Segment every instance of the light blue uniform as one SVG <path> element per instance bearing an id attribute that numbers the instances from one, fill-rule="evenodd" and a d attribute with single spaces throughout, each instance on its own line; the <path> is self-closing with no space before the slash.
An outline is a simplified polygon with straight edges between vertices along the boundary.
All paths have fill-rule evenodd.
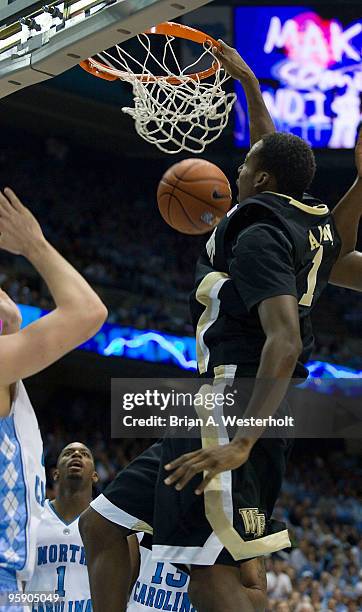
<path id="1" fill-rule="evenodd" d="M 15 392 L 10 414 L 6 417 L 0 419 L 0 594 L 21 590 L 21 583 L 30 579 L 34 568 L 37 531 L 45 498 L 45 473 L 43 461 L 43 446 L 38 424 L 34 411 L 22 382 L 18 382 L 15 387 Z M 4 601 L 0 600 L 0 612 L 17 612 L 17 608 L 4 605 Z M 23 612 L 24 608 L 18 610 Z"/>

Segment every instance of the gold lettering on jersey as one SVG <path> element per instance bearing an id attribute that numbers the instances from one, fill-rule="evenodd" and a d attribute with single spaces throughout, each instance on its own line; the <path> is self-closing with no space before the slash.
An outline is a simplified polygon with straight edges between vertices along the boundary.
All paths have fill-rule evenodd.
<path id="1" fill-rule="evenodd" d="M 206 250 L 210 260 L 211 264 L 213 264 L 213 262 L 215 254 L 216 247 L 215 243 L 215 239 L 216 227 L 206 244 Z"/>
<path id="2" fill-rule="evenodd" d="M 324 225 L 326 226 L 319 226 L 320 236 L 320 242 L 332 242 L 333 244 L 333 238 L 331 228 L 329 224 Z"/>
<path id="3" fill-rule="evenodd" d="M 318 249 L 313 258 L 312 265 L 307 278 L 307 289 L 299 301 L 299 304 L 303 306 L 310 307 L 313 301 L 315 289 L 317 281 L 317 275 L 323 259 L 324 247 L 324 243 L 329 242 L 333 243 L 333 236 L 330 224 L 318 225 L 319 238 L 318 240 L 310 229 L 308 234 L 311 251 Z"/>
<path id="4" fill-rule="evenodd" d="M 266 523 L 265 516 L 263 513 L 259 513 L 259 508 L 244 508 L 239 510 L 239 514 L 240 514 L 244 524 L 245 534 L 252 534 L 256 537 L 260 537 L 264 534 Z"/>
<path id="5" fill-rule="evenodd" d="M 309 232 L 309 237 L 310 247 L 312 251 L 320 247 L 320 244 L 318 240 L 316 239 L 311 230 Z"/>
<path id="6" fill-rule="evenodd" d="M 312 251 L 318 248 L 325 242 L 329 242 L 333 243 L 333 236 L 330 224 L 327 224 L 323 226 L 318 226 L 319 236 L 318 240 L 310 229 L 309 232 L 309 237 L 310 247 Z"/>

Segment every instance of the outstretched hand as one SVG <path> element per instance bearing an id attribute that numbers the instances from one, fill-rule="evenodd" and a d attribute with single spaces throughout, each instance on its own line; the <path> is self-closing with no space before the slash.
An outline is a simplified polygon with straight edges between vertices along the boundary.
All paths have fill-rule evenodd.
<path id="1" fill-rule="evenodd" d="M 4 193 L 0 192 L 0 248 L 15 254 L 27 255 L 31 250 L 35 243 L 43 238 L 43 234 L 38 222 L 29 210 L 24 206 L 16 195 L 9 187 L 4 189 Z"/>
<path id="2" fill-rule="evenodd" d="M 213 478 L 218 474 L 222 472 L 237 469 L 247 461 L 252 447 L 252 442 L 249 440 L 238 440 L 222 446 L 217 446 L 207 449 L 201 449 L 181 456 L 164 467 L 166 471 L 172 472 L 164 481 L 166 485 L 175 485 L 176 490 L 180 491 L 188 484 L 195 475 L 203 472 L 207 472 L 202 482 L 194 492 L 198 495 L 202 494 Z"/>
<path id="3" fill-rule="evenodd" d="M 256 77 L 254 73 L 236 50 L 228 45 L 226 43 L 219 39 L 220 49 L 213 47 L 212 51 L 227 73 L 233 78 L 242 82 L 246 80 L 255 79 L 256 81 Z"/>

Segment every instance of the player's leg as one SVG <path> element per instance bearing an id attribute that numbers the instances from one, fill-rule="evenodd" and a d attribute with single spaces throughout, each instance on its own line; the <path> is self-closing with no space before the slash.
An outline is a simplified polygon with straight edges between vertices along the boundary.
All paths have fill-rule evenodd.
<path id="1" fill-rule="evenodd" d="M 86 552 L 92 602 L 94 612 L 102 612 L 105 608 L 105 601 L 107 611 L 111 612 L 115 611 L 119 612 L 126 610 L 132 570 L 127 539 L 130 530 L 120 526 L 108 520 L 90 507 L 80 517 L 79 526 Z"/>
<path id="2" fill-rule="evenodd" d="M 152 531 L 154 507 L 154 491 L 158 474 L 160 458 L 160 444 L 156 443 L 142 454 L 117 475 L 113 482 L 91 503 L 91 507 L 80 516 L 80 530 L 85 548 L 94 612 L 125 612 L 131 584 L 132 569 L 127 537 L 133 531 Z"/>
<path id="3" fill-rule="evenodd" d="M 264 557 L 260 557 L 246 561 L 240 565 L 240 574 L 241 588 L 248 596 L 253 606 L 254 612 L 262 612 L 265 610 L 267 603 L 267 584 L 265 564 Z"/>
<path id="4" fill-rule="evenodd" d="M 189 596 L 193 606 L 200 612 L 235 612 L 253 612 L 258 609 L 254 605 L 248 593 L 248 589 L 243 588 L 240 581 L 240 571 L 239 567 L 235 567 L 223 565 L 215 565 L 213 566 L 192 566 L 191 573 L 189 591 Z"/>
<path id="5" fill-rule="evenodd" d="M 225 610 L 229 612 L 240 611 L 264 612 L 267 602 L 267 588 L 264 558 L 255 558 L 244 562 L 238 567 L 224 565 L 204 566 L 192 566 L 189 592 L 190 600 L 199 612 L 220 612 Z"/>
<path id="6" fill-rule="evenodd" d="M 289 450 L 289 442 L 283 439 L 264 439 L 257 444 L 246 464 L 232 473 L 223 473 L 202 496 L 196 496 L 194 491 L 198 484 L 196 476 L 180 493 L 162 484 L 167 472 L 162 473 L 162 467 L 181 454 L 189 443 L 186 452 L 190 452 L 192 444 L 196 445 L 199 441 L 166 439 L 162 447 L 161 472 L 156 493 L 153 552 L 161 559 L 163 554 L 165 559 L 192 567 L 189 593 L 192 603 L 199 612 L 249 611 L 260 612 L 266 607 L 265 569 L 257 557 L 291 546 L 285 524 L 270 519 L 280 489 Z M 237 561 L 246 557 L 248 561 Z"/>

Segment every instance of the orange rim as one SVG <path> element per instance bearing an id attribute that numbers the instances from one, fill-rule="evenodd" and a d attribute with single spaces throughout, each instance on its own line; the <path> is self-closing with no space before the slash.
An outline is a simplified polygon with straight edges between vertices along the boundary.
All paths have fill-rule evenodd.
<path id="1" fill-rule="evenodd" d="M 159 35 L 172 36 L 192 41 L 202 45 L 208 43 L 213 47 L 221 48 L 220 43 L 215 39 L 199 30 L 180 24 L 172 22 L 164 22 L 145 31 L 145 34 L 155 34 Z M 99 61 L 91 57 L 83 61 L 79 64 L 84 70 L 96 77 L 109 81 L 113 81 L 126 79 L 131 73 L 121 71 L 114 69 Z M 168 77 L 137 74 L 132 76 L 142 82 L 154 82 L 158 80 L 163 80 L 171 84 L 177 85 L 183 82 L 185 78 L 193 80 L 203 80 L 214 74 L 219 69 L 216 60 L 209 69 L 185 75 L 183 79 L 173 76 Z"/>

